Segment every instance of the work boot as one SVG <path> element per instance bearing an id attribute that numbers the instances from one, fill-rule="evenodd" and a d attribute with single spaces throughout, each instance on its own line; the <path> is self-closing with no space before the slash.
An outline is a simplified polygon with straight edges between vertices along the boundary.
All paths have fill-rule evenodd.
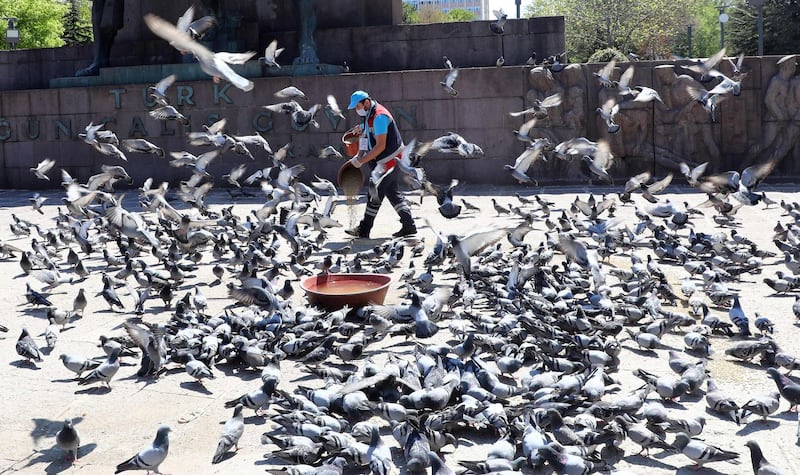
<path id="1" fill-rule="evenodd" d="M 409 235 L 416 234 L 417 230 L 415 225 L 412 223 L 404 223 L 401 229 L 393 234 L 393 237 L 397 238 L 404 237 Z"/>
<path id="2" fill-rule="evenodd" d="M 365 226 L 362 221 L 360 224 L 350 229 L 345 230 L 345 233 L 351 236 L 359 238 L 369 238 L 370 230 Z"/>

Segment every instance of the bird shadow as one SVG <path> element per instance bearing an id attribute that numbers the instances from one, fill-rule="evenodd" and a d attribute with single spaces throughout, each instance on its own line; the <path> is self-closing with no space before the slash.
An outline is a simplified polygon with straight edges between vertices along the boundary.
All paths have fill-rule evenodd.
<path id="1" fill-rule="evenodd" d="M 44 319 L 48 318 L 47 317 L 47 308 L 42 308 L 38 307 L 30 308 L 31 307 L 20 310 L 19 312 L 28 316 Z"/>
<path id="2" fill-rule="evenodd" d="M 738 366 L 740 366 L 751 369 L 763 369 L 763 368 L 760 364 L 754 363 L 750 361 L 745 361 L 732 359 L 730 360 L 726 360 Z"/>
<path id="3" fill-rule="evenodd" d="M 104 386 L 95 386 L 84 389 L 75 391 L 75 395 L 76 394 L 103 395 L 111 392 L 111 388 Z"/>
<path id="4" fill-rule="evenodd" d="M 37 366 L 34 362 L 26 359 L 22 359 L 20 360 L 16 360 L 9 363 L 12 366 L 19 368 L 34 370 L 40 370 L 41 368 Z"/>
<path id="5" fill-rule="evenodd" d="M 194 381 L 186 381 L 179 384 L 181 388 L 189 390 L 207 395 L 211 395 L 214 393 L 209 390 L 201 383 Z"/>
<path id="6" fill-rule="evenodd" d="M 39 349 L 40 353 L 41 353 L 46 356 L 49 356 L 52 352 L 54 349 L 54 348 L 47 346 Z"/>
<path id="7" fill-rule="evenodd" d="M 798 420 L 798 417 L 797 412 L 794 412 L 787 410 L 779 413 L 773 414 L 773 417 L 776 418 L 793 422 Z"/>
<path id="8" fill-rule="evenodd" d="M 51 382 L 56 383 L 74 383 L 79 380 L 79 376 L 74 378 L 70 378 L 56 379 L 51 380 Z"/>
<path id="9" fill-rule="evenodd" d="M 785 298 L 794 298 L 795 296 L 794 294 L 784 293 L 775 292 L 771 294 L 766 297 Z"/>
<path id="10" fill-rule="evenodd" d="M 709 407 L 706 407 L 705 410 L 706 414 L 713 416 L 720 420 L 732 423 L 736 423 L 726 414 L 715 411 Z"/>
<path id="11" fill-rule="evenodd" d="M 225 461 L 235 456 L 238 452 L 239 451 L 225 451 L 227 452 L 223 453 L 219 461 L 215 463 L 220 463 Z"/>
<path id="12" fill-rule="evenodd" d="M 55 474 L 63 472 L 74 467 L 71 456 L 56 446 L 39 452 L 41 455 L 31 460 L 27 466 L 42 462 L 51 461 L 43 471 L 47 474 Z M 83 445 L 78 448 L 78 463 L 80 463 L 80 459 L 94 451 L 98 445 L 94 443 Z"/>
<path id="13" fill-rule="evenodd" d="M 315 374 L 307 373 L 309 374 L 304 374 L 304 375 L 295 379 L 291 380 L 292 383 L 295 383 L 309 381 L 314 381 L 318 380 L 318 378 Z"/>
<path id="14" fill-rule="evenodd" d="M 31 421 L 33 422 L 34 426 L 31 431 L 30 435 L 33 440 L 34 444 L 38 444 L 40 439 L 45 438 L 54 438 L 63 425 L 64 420 L 53 420 L 42 418 L 32 418 Z M 77 417 L 72 419 L 73 425 L 79 424 L 83 419 L 83 417 Z"/>
<path id="15" fill-rule="evenodd" d="M 771 430 L 778 427 L 781 424 L 775 420 L 767 420 L 757 419 L 759 420 L 752 421 L 746 424 L 743 428 L 736 432 L 737 435 L 742 436 L 751 434 L 760 431 L 767 430 Z"/>
<path id="16" fill-rule="evenodd" d="M 637 465 L 651 467 L 666 470 L 674 470 L 677 468 L 675 466 L 667 464 L 658 460 L 653 456 L 648 457 L 641 455 L 636 454 L 624 458 L 625 461 L 633 465 Z M 667 454 L 670 453 L 665 451 L 661 453 L 665 453 Z"/>
<path id="17" fill-rule="evenodd" d="M 638 356 L 649 357 L 649 358 L 654 357 L 658 358 L 659 357 L 658 353 L 652 350 L 648 350 L 639 348 L 637 347 L 627 346 L 627 349 L 633 353 L 637 354 Z"/>
<path id="18" fill-rule="evenodd" d="M 704 466 L 699 468 L 693 465 L 687 465 L 689 466 L 680 467 L 675 473 L 675 475 L 686 475 L 702 473 L 705 474 L 709 474 L 726 475 L 726 472 L 721 472 L 709 467 Z"/>
<path id="19" fill-rule="evenodd" d="M 249 381 L 254 380 L 260 378 L 260 372 L 246 370 L 244 367 L 237 365 L 232 365 L 224 364 L 222 365 L 216 365 L 215 368 L 221 372 L 226 376 L 236 376 L 243 381 Z"/>
<path id="20" fill-rule="evenodd" d="M 244 420 L 245 423 L 251 425 L 263 425 L 265 424 L 267 420 L 264 416 L 256 415 L 255 414 L 249 417 L 245 417 Z"/>
<path id="21" fill-rule="evenodd" d="M 673 409 L 685 410 L 687 409 L 685 405 L 680 401 L 668 400 L 662 400 L 663 405 L 666 407 Z"/>

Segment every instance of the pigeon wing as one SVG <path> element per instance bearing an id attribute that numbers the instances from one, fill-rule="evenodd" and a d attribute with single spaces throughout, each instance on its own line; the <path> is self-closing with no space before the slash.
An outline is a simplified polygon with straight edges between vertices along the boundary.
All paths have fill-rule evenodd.
<path id="1" fill-rule="evenodd" d="M 507 235 L 508 230 L 504 228 L 502 229 L 498 229 L 476 232 L 459 240 L 461 247 L 467 255 L 471 256 L 474 255 L 487 247 L 496 243 Z"/>

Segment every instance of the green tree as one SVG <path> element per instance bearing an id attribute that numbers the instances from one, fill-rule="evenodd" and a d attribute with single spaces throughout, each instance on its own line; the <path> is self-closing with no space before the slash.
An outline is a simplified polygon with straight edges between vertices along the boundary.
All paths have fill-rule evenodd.
<path id="1" fill-rule="evenodd" d="M 676 56 L 685 57 L 689 57 L 688 30 L 688 26 L 692 25 L 692 47 L 691 56 L 695 58 L 705 58 L 711 56 L 719 50 L 720 35 L 718 18 L 719 12 L 713 3 L 701 2 L 697 2 L 687 16 L 683 31 L 681 31 L 675 36 L 673 51 Z"/>
<path id="2" fill-rule="evenodd" d="M 403 16 L 403 20 L 402 20 L 404 24 L 408 24 L 419 23 L 419 18 L 416 7 L 412 4 L 403 2 L 402 6 Z"/>
<path id="3" fill-rule="evenodd" d="M 434 7 L 426 4 L 419 7 L 417 11 L 418 19 L 419 23 L 442 23 L 447 21 L 447 17 L 441 10 Z"/>
<path id="4" fill-rule="evenodd" d="M 800 50 L 800 6 L 800 0 L 766 0 L 763 7 L 764 55 L 778 55 L 796 53 Z M 726 45 L 731 54 L 736 54 L 743 52 L 747 55 L 757 55 L 758 36 L 757 31 L 757 8 L 750 4 L 756 2 L 747 2 L 740 0 L 734 4 L 735 8 L 727 9 L 730 20 L 726 25 Z"/>
<path id="5" fill-rule="evenodd" d="M 450 9 L 446 15 L 447 21 L 454 22 L 460 22 L 473 21 L 477 19 L 477 15 L 465 9 Z"/>
<path id="6" fill-rule="evenodd" d="M 63 30 L 62 19 L 69 6 L 55 0 L 0 0 L 0 16 L 18 18 L 17 28 L 20 32 L 20 41 L 17 48 L 33 48 L 56 47 L 63 45 L 61 37 Z M 8 49 L 8 45 L 4 41 L 0 41 L 0 49 Z"/>
<path id="7" fill-rule="evenodd" d="M 90 20 L 91 14 L 87 2 L 82 0 L 70 0 L 68 9 L 63 18 L 63 25 L 64 31 L 62 36 L 65 46 L 77 46 L 91 43 L 93 39 L 92 29 Z"/>
<path id="8" fill-rule="evenodd" d="M 595 51 L 606 48 L 614 48 L 624 52 L 634 52 L 645 58 L 671 57 L 676 35 L 685 30 L 687 13 L 700 0 L 535 0 L 526 9 L 526 16 L 541 16 L 564 15 L 566 24 L 566 35 L 568 55 L 571 61 L 586 61 Z"/>

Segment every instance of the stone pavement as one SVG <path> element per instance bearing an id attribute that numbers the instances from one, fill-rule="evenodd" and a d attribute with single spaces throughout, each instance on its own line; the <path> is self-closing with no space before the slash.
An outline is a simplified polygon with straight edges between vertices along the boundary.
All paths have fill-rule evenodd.
<path id="1" fill-rule="evenodd" d="M 132 317 L 130 297 L 122 293 L 125 312 L 112 311 L 96 294 L 101 290 L 100 271 L 109 270 L 97 251 L 85 262 L 92 274 L 86 281 L 60 285 L 48 294 L 57 308 L 69 309 L 79 287 L 91 297 L 85 316 L 61 334 L 54 348 L 35 366 L 21 362 L 13 348 L 22 327 L 26 326 L 39 346 L 44 348 L 45 310 L 25 304 L 25 283 L 39 290 L 44 285 L 22 273 L 17 259 L 0 259 L 0 287 L 7 290 L 0 298 L 0 323 L 11 331 L 0 335 L 0 393 L 3 397 L 0 473 L 61 473 L 104 474 L 151 442 L 160 423 L 172 427 L 170 453 L 160 469 L 173 474 L 254 473 L 281 467 L 276 458 L 265 458 L 275 447 L 260 444 L 261 435 L 276 425 L 245 408 L 246 426 L 238 453 L 218 465 L 210 464 L 221 428 L 232 412 L 223 403 L 260 386 L 259 372 L 222 363 L 214 369 L 216 378 L 198 386 L 180 367 L 173 366 L 157 381 L 137 379 L 138 360 L 127 359 L 107 391 L 93 386 L 79 386 L 57 358 L 64 351 L 88 357 L 103 353 L 97 346 L 99 335 L 123 335 L 122 322 Z M 668 455 L 654 449 L 649 457 L 634 455 L 640 449 L 628 440 L 623 444 L 627 457 L 617 466 L 631 473 L 751 473 L 749 453 L 743 443 L 752 438 L 759 442 L 768 460 L 791 473 L 800 473 L 796 444 L 797 419 L 783 400 L 779 412 L 764 423 L 751 416 L 750 424 L 738 426 L 709 413 L 703 437 L 707 442 L 742 453 L 740 466 L 716 462 L 699 472 L 687 469 L 691 462 L 683 455 Z M 490 226 L 516 226 L 518 218 L 496 214 L 490 199 L 520 205 L 513 193 L 529 195 L 535 192 L 556 203 L 551 219 L 556 219 L 578 194 L 586 200 L 588 188 L 519 188 L 461 187 L 455 193 L 481 208 L 481 213 L 465 213 L 449 222 L 437 214 L 434 198 L 428 197 L 421 208 L 413 208 L 421 237 L 425 238 L 427 255 L 435 236 L 421 221 L 426 217 L 434 228 L 446 234 L 460 234 Z M 784 268 L 781 256 L 767 259 L 761 275 L 746 275 L 741 281 L 729 284 L 740 292 L 742 307 L 752 316 L 756 310 L 776 322 L 774 340 L 791 353 L 800 355 L 799 333 L 792 311 L 793 296 L 776 296 L 761 280 Z M 749 397 L 775 390 L 775 386 L 758 365 L 733 363 L 723 350 L 735 341 L 713 336 L 709 370 L 719 386 L 742 405 Z M 0 191 L 0 240 L 25 250 L 29 248 L 29 238 L 17 239 L 10 233 L 11 213 L 47 228 L 53 225 L 61 194 L 51 191 L 41 216 L 28 206 L 29 191 Z M 756 242 L 760 248 L 778 253 L 771 239 L 776 222 L 789 222 L 779 206 L 742 208 L 737 214 L 738 232 Z M 623 345 L 618 376 L 624 393 L 642 385 L 630 372 L 641 366 L 660 375 L 669 374 L 665 350 L 657 350 L 657 356 L 637 350 L 630 340 Z M 208 314 L 220 314 L 231 304 L 225 284 L 211 287 L 210 252 L 206 251 L 196 278 L 209 301 Z M 83 439 L 78 464 L 72 469 L 55 443 L 54 436 L 67 416 L 73 418 Z M 479 436 L 465 435 L 455 453 L 444 456 L 449 466 L 457 470 L 456 460 L 482 460 L 494 438 L 489 432 Z M 400 227 L 390 205 L 383 204 L 371 240 L 353 242 L 354 251 L 368 249 Z M 367 348 L 365 353 L 380 363 L 389 351 L 409 359 L 414 347 L 395 336 Z M 281 389 L 290 391 L 299 385 L 318 387 L 322 382 L 299 371 L 299 363 L 283 360 Z M 690 189 L 672 189 L 660 198 L 695 206 L 706 198 Z M 684 397 L 680 402 L 668 408 L 690 414 L 706 413 L 703 397 Z M 170 313 L 158 299 L 148 301 L 145 321 L 164 322 Z M 704 209 L 705 215 L 694 220 L 695 231 L 730 233 L 713 222 L 711 209 Z M 342 229 L 331 230 L 326 248 L 335 251 L 349 242 Z M 770 199 L 796 201 L 800 195 L 787 188 L 765 189 Z M 243 216 L 262 205 L 257 198 L 235 202 L 234 213 Z M 685 274 L 681 267 L 662 264 L 676 290 Z M 545 226 L 539 221 L 525 241 L 535 246 L 543 241 Z M 662 342 L 674 349 L 683 349 L 682 334 L 666 335 Z M 603 265 L 607 268 L 631 266 L 627 255 L 619 255 Z M 217 210 L 230 201 L 224 192 L 215 192 L 211 208 Z M 634 206 L 617 206 L 617 214 L 633 224 Z M 333 215 L 346 226 L 351 222 L 347 207 L 339 206 Z M 386 303 L 398 302 L 403 296 L 396 278 Z M 455 275 L 438 273 L 435 283 L 451 286 Z M 432 342 L 444 343 L 452 337 L 445 327 Z M 409 266 L 408 254 L 394 270 L 395 277 Z M 128 209 L 135 209 L 134 193 L 128 192 Z M 633 196 L 639 209 L 649 205 L 639 196 Z M 193 287 L 185 285 L 175 294 L 180 298 Z M 515 374 L 517 380 L 533 368 L 526 366 Z M 403 463 L 402 450 L 394 452 L 396 464 Z M 652 251 L 642 248 L 635 252 L 643 258 Z M 304 300 L 297 285 L 294 300 Z M 416 268 L 421 270 L 423 258 L 415 258 Z M 714 310 L 727 322 L 726 310 Z M 603 189 L 591 188 L 598 198 Z M 688 312 L 680 303 L 676 311 Z M 361 217 L 362 203 L 354 216 Z M 325 252 L 313 256 L 318 262 Z"/>

